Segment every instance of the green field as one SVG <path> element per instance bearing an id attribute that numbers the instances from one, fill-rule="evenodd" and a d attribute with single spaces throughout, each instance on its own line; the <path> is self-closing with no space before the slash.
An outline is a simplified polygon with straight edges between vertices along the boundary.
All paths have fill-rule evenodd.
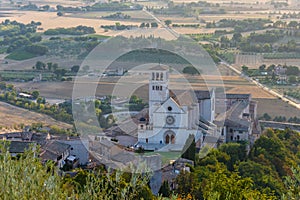
<path id="1" fill-rule="evenodd" d="M 14 80 L 18 79 L 26 81 L 29 81 L 36 77 L 40 74 L 42 74 L 42 79 L 45 80 L 53 78 L 56 75 L 50 72 L 43 72 L 25 71 L 0 71 L 1 78 L 5 80 Z"/>
<path id="2" fill-rule="evenodd" d="M 263 56 L 264 59 L 300 59 L 300 53 L 264 53 Z"/>
<path id="3" fill-rule="evenodd" d="M 175 152 L 152 152 L 146 153 L 143 155 L 148 156 L 155 155 L 159 154 L 161 156 L 162 164 L 162 165 L 166 165 L 170 164 L 170 161 L 176 160 L 182 156 L 181 152 L 177 152 L 173 151 Z"/>
<path id="4" fill-rule="evenodd" d="M 37 55 L 27 52 L 23 50 L 17 50 L 19 51 L 15 51 L 11 53 L 7 56 L 5 58 L 7 59 L 16 60 L 20 61 L 32 58 L 37 57 Z"/>

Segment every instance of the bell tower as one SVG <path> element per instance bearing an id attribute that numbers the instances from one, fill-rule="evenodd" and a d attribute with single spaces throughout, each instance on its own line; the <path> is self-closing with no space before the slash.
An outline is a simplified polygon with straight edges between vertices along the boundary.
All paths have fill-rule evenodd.
<path id="1" fill-rule="evenodd" d="M 159 105 L 160 105 L 166 101 L 169 97 L 168 81 L 169 75 L 168 70 L 169 72 L 169 67 L 164 65 L 158 65 L 150 69 L 149 91 L 149 121 L 151 125 L 153 121 L 153 113 L 158 104 Z"/>

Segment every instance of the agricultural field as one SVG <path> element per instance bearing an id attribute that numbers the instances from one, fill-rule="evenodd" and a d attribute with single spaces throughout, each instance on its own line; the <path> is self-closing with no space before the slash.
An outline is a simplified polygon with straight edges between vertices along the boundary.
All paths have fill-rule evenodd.
<path id="1" fill-rule="evenodd" d="M 258 101 L 258 115 L 261 116 L 269 110 L 272 117 L 279 116 L 293 117 L 299 115 L 299 111 L 292 106 L 285 102 L 284 102 L 258 87 L 235 75 L 225 69 L 221 69 L 220 71 L 223 75 L 223 80 L 225 88 L 227 93 L 236 93 L 240 94 L 245 93 L 251 93 L 253 99 Z M 73 82 L 42 82 L 40 83 L 13 83 L 17 88 L 21 88 L 28 91 L 33 90 L 39 90 L 41 95 L 47 98 L 67 99 L 71 98 L 72 94 Z M 118 79 L 112 77 L 104 79 L 98 84 L 97 89 L 96 95 L 99 96 L 111 94 L 114 86 L 114 82 Z M 206 85 L 204 79 L 200 77 L 192 76 L 185 77 L 190 81 L 193 88 L 196 89 L 206 89 Z M 145 85 L 137 89 L 136 94 L 147 101 L 148 97 L 148 87 L 149 86 Z M 175 76 L 170 76 L 171 80 L 170 85 L 179 78 Z M 207 80 L 213 80 L 217 78 L 212 76 L 208 77 L 203 77 Z M 218 84 L 213 86 L 219 87 L 223 86 Z M 146 84 L 147 81 L 143 81 L 142 83 Z M 97 84 L 96 82 L 91 84 Z M 86 82 L 81 84 L 87 84 Z"/>
<path id="2" fill-rule="evenodd" d="M 95 12 L 77 13 L 75 14 L 71 13 L 65 16 L 70 17 L 78 18 L 91 19 L 101 19 L 111 21 L 113 23 L 117 21 L 121 21 L 122 23 L 127 21 L 133 22 L 137 22 L 141 23 L 142 22 L 146 22 L 153 21 L 153 20 L 148 14 L 143 11 L 125 11 L 119 12 L 123 14 L 131 17 L 129 19 L 123 18 L 125 19 L 120 18 L 116 19 L 112 18 L 102 18 L 114 14 L 118 12 L 112 12 L 104 11 L 102 12 Z"/>
<path id="3" fill-rule="evenodd" d="M 251 69 L 257 69 L 260 65 L 264 64 L 268 66 L 273 64 L 277 65 L 281 64 L 282 65 L 286 65 L 299 66 L 300 68 L 300 58 L 284 58 L 282 57 L 277 59 L 276 55 L 277 56 L 283 56 L 283 54 L 279 53 L 269 55 L 268 59 L 264 58 L 264 56 L 260 54 L 244 55 L 241 54 L 237 55 L 236 54 L 234 66 L 235 67 L 240 70 L 243 65 L 245 65 Z M 299 56 L 299 54 L 295 54 L 294 56 Z M 276 60 L 275 58 L 276 56 Z"/>
<path id="4" fill-rule="evenodd" d="M 257 112 L 258 117 L 262 116 L 265 113 L 267 113 L 273 118 L 277 116 L 284 116 L 288 119 L 291 117 L 299 117 L 299 110 L 285 102 L 284 102 L 280 99 L 259 98 L 254 98 L 254 100 L 258 101 L 258 105 Z"/>
<path id="5" fill-rule="evenodd" d="M 0 12 L 0 20 L 8 19 L 17 21 L 23 23 L 29 23 L 32 21 L 38 21 L 42 23 L 38 31 L 43 32 L 49 29 L 60 27 L 68 28 L 80 25 L 88 26 L 94 28 L 97 34 L 111 36 L 122 35 L 126 37 L 135 36 L 157 36 L 168 39 L 175 39 L 174 35 L 170 34 L 167 30 L 160 25 L 156 28 L 145 29 L 139 28 L 123 31 L 105 30 L 99 26 L 114 25 L 118 22 L 125 25 L 132 25 L 139 26 L 143 22 L 151 22 L 155 19 L 142 10 L 134 11 L 122 11 L 123 15 L 128 15 L 131 17 L 126 19 L 102 18 L 117 12 L 71 12 L 67 12 L 62 16 L 57 16 L 57 12 L 46 12 L 18 10 L 8 10 L 10 11 Z M 232 1 L 211 0 L 210 3 L 220 3 L 220 9 L 224 9 L 226 13 L 220 14 L 202 14 L 199 11 L 198 16 L 167 15 L 159 14 L 154 15 L 163 22 L 166 20 L 171 20 L 173 24 L 200 24 L 198 28 L 188 27 L 176 27 L 172 29 L 181 34 L 204 34 L 207 40 L 212 40 L 218 42 L 219 38 L 209 35 L 218 30 L 223 30 L 232 31 L 234 28 L 205 28 L 205 22 L 217 22 L 223 18 L 236 20 L 251 19 L 268 19 L 275 20 L 280 16 L 278 12 L 274 12 L 266 2 L 261 0 L 259 5 L 254 0 L 250 1 L 246 1 L 242 4 L 236 4 Z M 220 71 L 223 76 L 223 81 L 227 92 L 234 93 L 247 93 L 251 92 L 253 98 L 262 100 L 259 104 L 260 108 L 264 106 L 264 102 L 271 101 L 277 102 L 273 106 L 272 110 L 278 110 L 276 105 L 283 108 L 290 107 L 265 91 L 249 83 L 229 70 L 220 68 Z M 290 59 L 284 59 L 286 55 L 272 54 L 258 55 L 241 55 L 237 58 L 234 58 L 233 52 L 222 52 L 226 60 L 234 63 L 239 70 L 242 65 L 246 65 L 250 68 L 256 68 L 263 63 L 267 65 L 274 64 L 299 65 L 300 59 L 294 55 L 290 55 Z M 48 82 L 30 83 L 13 83 L 19 88 L 30 91 L 36 89 L 40 91 L 41 95 L 48 98 L 67 99 L 71 98 L 72 94 L 73 82 Z M 72 57 L 66 59 L 59 56 L 61 53 L 54 45 L 51 52 L 57 52 L 57 55 L 36 57 L 22 61 L 8 60 L 8 64 L 1 64 L 0 69 L 22 70 L 26 69 L 31 70 L 33 65 L 39 60 L 46 62 L 54 62 L 59 64 L 63 68 L 69 68 L 74 65 L 81 64 L 79 59 Z M 91 5 L 94 3 L 79 1 L 66 1 L 62 3 L 56 0 L 51 2 L 32 1 L 38 5 L 49 4 L 52 8 L 59 4 L 67 6 L 82 6 Z M 107 79 L 98 84 L 97 95 L 103 95 L 111 93 L 113 86 L 113 80 Z M 188 77 L 195 89 L 206 89 L 205 81 L 201 78 Z M 156 6 L 159 8 L 168 5 L 164 2 L 153 2 L 138 2 L 144 5 L 151 7 Z M 142 97 L 147 99 L 146 86 L 138 89 L 137 93 Z M 175 4 L 187 3 L 192 1 L 175 0 Z M 31 55 L 20 54 L 21 57 L 30 58 Z M 216 77 L 205 77 L 205 79 L 213 80 Z M 267 30 L 258 30 L 257 33 L 265 32 Z M 246 32 L 241 35 L 246 36 L 251 32 Z M 43 36 L 43 39 L 49 39 L 49 36 Z M 70 49 L 74 47 L 69 42 Z M 64 38 L 66 38 L 70 36 L 58 36 Z M 74 55 L 81 53 L 74 51 Z M 10 57 L 16 57 L 12 53 Z M 219 87 L 223 85 L 215 85 L 215 87 Z M 66 49 L 60 48 L 61 52 Z M 231 38 L 232 34 L 226 36 Z M 283 40 L 279 42 L 287 42 Z M 294 112 L 287 110 L 291 113 Z M 9 74 L 4 75 L 9 76 Z"/>
<path id="6" fill-rule="evenodd" d="M 36 63 L 38 61 L 42 61 L 46 63 L 50 62 L 55 63 L 64 68 L 67 69 L 73 66 L 74 65 L 80 65 L 81 63 L 81 61 L 77 59 L 64 59 L 60 57 L 53 56 L 49 57 L 45 56 L 41 56 L 25 60 L 21 61 L 11 60 L 4 59 L 5 55 L 0 54 L 0 61 L 2 62 L 2 64 L 0 64 L 0 70 L 32 70 L 32 68 Z M 8 63 L 6 64 L 2 61 L 1 60 L 3 60 L 7 61 Z"/>
<path id="7" fill-rule="evenodd" d="M 0 133 L 9 130 L 14 130 L 14 126 L 22 124 L 26 125 L 30 125 L 33 123 L 40 122 L 44 124 L 45 126 L 50 125 L 56 125 L 62 128 L 72 128 L 72 126 L 68 124 L 54 120 L 54 119 L 46 115 L 26 110 L 26 109 L 21 108 L 2 102 L 0 102 L 0 119 L 1 119 L 0 123 L 0 127 L 2 127 L 2 129 L 0 129 Z"/>
<path id="8" fill-rule="evenodd" d="M 3 80 L 9 80 L 16 79 L 26 81 L 30 81 L 41 74 L 42 76 L 42 80 L 44 80 L 53 79 L 55 75 L 54 74 L 50 72 L 46 72 L 30 71 L 0 71 L 0 75 Z"/>

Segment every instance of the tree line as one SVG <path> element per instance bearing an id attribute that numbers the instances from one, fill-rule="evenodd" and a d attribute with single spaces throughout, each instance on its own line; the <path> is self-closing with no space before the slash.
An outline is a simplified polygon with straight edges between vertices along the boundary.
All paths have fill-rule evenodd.
<path id="1" fill-rule="evenodd" d="M 44 32 L 45 35 L 61 35 L 59 34 L 66 35 L 80 35 L 91 34 L 96 33 L 93 27 L 91 27 L 79 25 L 79 26 L 68 28 L 61 28 L 49 29 Z"/>

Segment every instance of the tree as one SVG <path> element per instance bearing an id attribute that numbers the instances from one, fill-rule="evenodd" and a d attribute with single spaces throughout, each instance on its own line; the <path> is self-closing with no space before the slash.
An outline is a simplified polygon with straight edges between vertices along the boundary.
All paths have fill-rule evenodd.
<path id="1" fill-rule="evenodd" d="M 43 102 L 43 98 L 42 97 L 38 97 L 36 100 L 37 103 L 40 104 Z"/>
<path id="2" fill-rule="evenodd" d="M 270 115 L 268 113 L 264 113 L 263 115 L 263 119 L 267 121 L 270 121 L 272 119 Z"/>
<path id="3" fill-rule="evenodd" d="M 140 24 L 140 28 L 144 28 L 145 26 L 145 22 L 143 22 Z"/>
<path id="4" fill-rule="evenodd" d="M 63 12 L 59 11 L 57 12 L 57 16 L 63 16 Z"/>
<path id="5" fill-rule="evenodd" d="M 240 33 L 234 33 L 232 39 L 233 40 L 236 42 L 241 42 L 242 38 L 242 34 Z"/>
<path id="6" fill-rule="evenodd" d="M 190 134 L 184 146 L 182 152 L 183 150 L 183 153 L 181 157 L 184 158 L 191 160 L 195 162 L 196 148 L 195 138 L 194 135 Z"/>
<path id="7" fill-rule="evenodd" d="M 164 181 L 160 188 L 158 193 L 161 195 L 163 196 L 161 197 L 170 197 L 171 193 L 170 188 L 168 181 Z"/>
<path id="8" fill-rule="evenodd" d="M 264 64 L 260 66 L 259 67 L 259 71 L 265 71 L 266 67 L 266 65 Z"/>
<path id="9" fill-rule="evenodd" d="M 298 24 L 299 25 L 297 21 L 290 21 L 288 25 L 288 27 L 293 28 L 297 28 Z"/>
<path id="10" fill-rule="evenodd" d="M 267 68 L 268 73 L 269 72 L 272 72 L 276 66 L 273 64 L 271 65 Z"/>
<path id="11" fill-rule="evenodd" d="M 71 71 L 75 73 L 77 73 L 79 70 L 80 66 L 78 65 L 74 65 L 73 67 L 72 65 Z"/>
<path id="12" fill-rule="evenodd" d="M 40 70 L 44 69 L 46 66 L 46 64 L 40 61 L 37 61 L 35 65 L 35 69 Z"/>
<path id="13" fill-rule="evenodd" d="M 242 71 L 244 74 L 248 74 L 248 70 L 249 68 L 247 66 L 243 65 L 242 67 Z"/>
<path id="14" fill-rule="evenodd" d="M 193 66 L 188 66 L 184 68 L 182 72 L 186 74 L 194 75 L 198 75 L 201 73 Z"/>
<path id="15" fill-rule="evenodd" d="M 221 46 L 222 48 L 226 48 L 230 47 L 230 41 L 228 37 L 227 36 L 223 36 L 220 38 Z"/>
<path id="16" fill-rule="evenodd" d="M 48 162 L 43 165 L 37 157 L 36 154 L 39 151 L 35 152 L 28 149 L 24 154 L 20 155 L 18 159 L 11 156 L 11 155 L 8 151 L 9 143 L 1 143 L 0 169 L 1 167 L 2 171 L 0 174 L 0 187 L 6 189 L 0 191 L 1 199 L 20 199 L 20 197 L 23 199 L 35 199 L 37 198 L 42 200 L 51 199 L 67 199 L 68 197 L 67 193 L 61 187 L 60 181 L 61 179 L 56 172 L 54 166 L 53 162 Z"/>
<path id="17" fill-rule="evenodd" d="M 1 142 L 0 147 L 1 152 L 0 161 L 0 168 L 3 170 L 0 174 L 0 187 L 5 189 L 0 190 L 0 195 L 1 199 L 41 199 L 39 200 L 55 199 L 59 200 L 64 199 L 143 199 L 148 200 L 155 199 L 147 184 L 149 180 L 149 174 L 146 173 L 142 174 L 137 171 L 132 170 L 132 174 L 124 173 L 117 171 L 113 172 L 113 173 L 105 171 L 105 169 L 96 169 L 92 172 L 81 170 L 76 171 L 74 177 L 66 176 L 62 177 L 58 175 L 54 162 L 47 162 L 43 164 L 37 155 L 39 151 L 39 148 L 34 151 L 27 149 L 23 154 L 16 157 L 12 157 L 8 150 L 9 148 L 9 142 Z"/>
<path id="18" fill-rule="evenodd" d="M 278 181 L 278 175 L 273 171 L 269 165 L 265 165 L 258 163 L 248 160 L 250 161 L 245 161 L 241 162 L 238 166 L 238 171 L 240 176 L 244 178 L 248 178 L 247 177 L 252 179 L 254 184 L 254 188 L 258 189 L 260 191 L 264 191 L 269 195 L 273 195 L 274 191 L 275 193 L 278 197 L 281 193 L 283 188 L 283 184 Z"/>
<path id="19" fill-rule="evenodd" d="M 158 27 L 158 24 L 156 22 L 152 22 L 151 25 L 152 28 L 154 28 Z"/>
<path id="20" fill-rule="evenodd" d="M 55 62 L 52 66 L 53 71 L 54 71 L 58 68 L 58 64 L 56 63 Z"/>
<path id="21" fill-rule="evenodd" d="M 64 69 L 57 69 L 53 72 L 55 73 L 57 77 L 64 76 L 65 75 L 67 71 Z"/>
<path id="22" fill-rule="evenodd" d="M 293 75 L 297 76 L 299 73 L 299 68 L 296 66 L 288 66 L 287 69 L 286 73 L 289 77 L 289 75 Z"/>
<path id="23" fill-rule="evenodd" d="M 37 92 L 36 90 L 32 92 L 32 96 L 35 100 L 36 99 L 38 98 L 40 94 L 38 90 Z"/>
<path id="24" fill-rule="evenodd" d="M 289 77 L 289 83 L 294 84 L 297 82 L 297 77 L 294 75 L 290 76 Z"/>
<path id="25" fill-rule="evenodd" d="M 40 42 L 42 40 L 42 36 L 38 35 L 39 36 L 32 36 L 30 39 L 31 42 L 35 43 L 36 42 Z"/>
<path id="26" fill-rule="evenodd" d="M 172 23 L 172 21 L 170 20 L 166 20 L 164 21 L 166 26 L 170 26 Z"/>
<path id="27" fill-rule="evenodd" d="M 253 181 L 249 178 L 243 178 L 235 172 L 228 174 L 225 167 L 217 163 L 215 172 L 209 174 L 208 178 L 203 181 L 204 185 L 203 194 L 204 199 L 225 199 L 223 200 L 230 199 L 258 199 L 262 200 L 271 199 L 275 199 L 275 196 L 267 196 L 264 194 L 253 188 Z"/>
<path id="28" fill-rule="evenodd" d="M 1 90 L 5 90 L 6 88 L 6 83 L 4 82 L 0 82 L 0 88 Z"/>
<path id="29" fill-rule="evenodd" d="M 192 173 L 185 171 L 181 171 L 179 175 L 176 178 L 176 182 L 178 185 L 177 189 L 176 187 L 176 192 L 182 196 L 186 196 L 191 193 L 193 189 L 196 185 L 197 181 L 195 181 L 195 178 Z"/>
<path id="30" fill-rule="evenodd" d="M 52 62 L 48 62 L 47 64 L 47 68 L 50 72 L 52 69 L 53 62 L 52 64 Z"/>
<path id="31" fill-rule="evenodd" d="M 272 52 L 272 45 L 269 43 L 265 43 L 263 46 L 263 52 Z"/>
<path id="32" fill-rule="evenodd" d="M 284 183 L 287 189 L 285 193 L 282 197 L 283 200 L 296 199 L 300 199 L 300 171 L 299 166 L 296 168 L 292 168 L 292 175 L 290 176 L 285 177 L 285 179 Z"/>
<path id="33" fill-rule="evenodd" d="M 241 143 L 230 143 L 226 144 L 222 144 L 220 147 L 220 151 L 221 151 L 225 153 L 230 156 L 230 160 L 229 160 L 226 162 L 225 163 L 230 171 L 234 170 L 234 165 L 239 163 L 240 162 L 245 160 L 246 158 L 247 151 L 246 149 L 246 145 Z"/>

